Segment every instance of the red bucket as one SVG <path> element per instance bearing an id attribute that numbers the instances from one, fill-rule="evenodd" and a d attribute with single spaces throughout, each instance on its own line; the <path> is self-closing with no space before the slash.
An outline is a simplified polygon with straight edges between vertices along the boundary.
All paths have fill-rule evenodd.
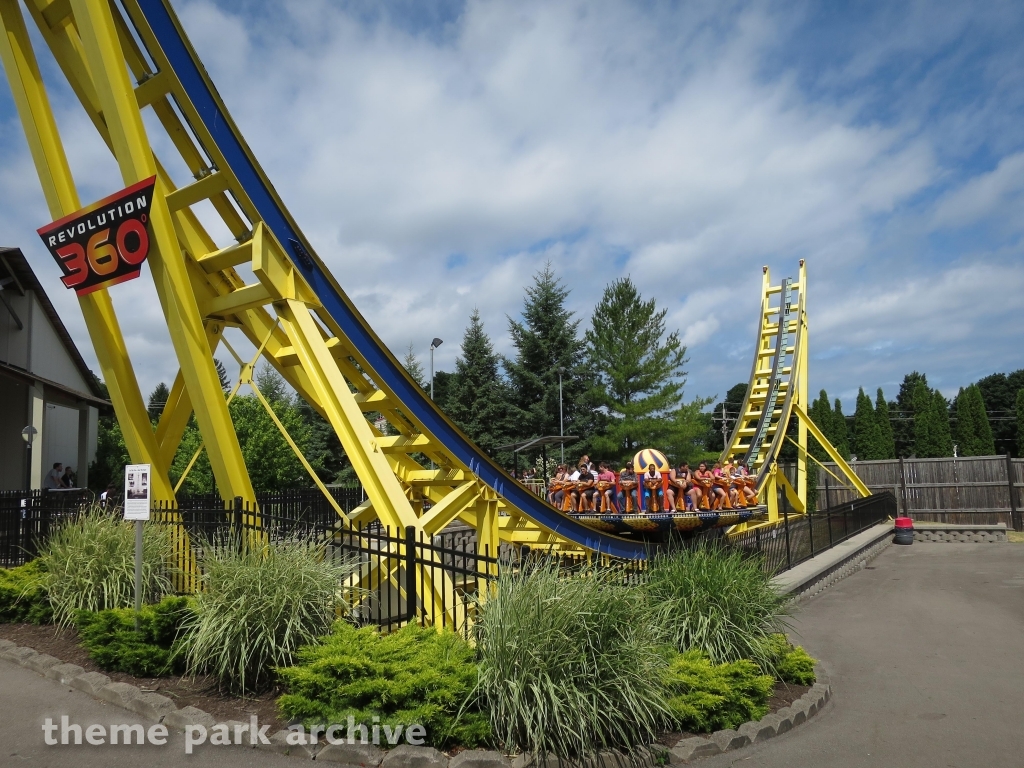
<path id="1" fill-rule="evenodd" d="M 894 543 L 904 545 L 909 545 L 913 543 L 914 536 L 913 521 L 910 517 L 897 517 L 894 524 L 895 532 L 895 536 Z"/>

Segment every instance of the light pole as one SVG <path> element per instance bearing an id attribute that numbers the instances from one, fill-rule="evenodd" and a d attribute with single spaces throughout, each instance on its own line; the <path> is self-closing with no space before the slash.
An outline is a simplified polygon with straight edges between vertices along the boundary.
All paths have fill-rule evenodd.
<path id="1" fill-rule="evenodd" d="M 444 342 L 439 338 L 435 337 L 432 341 L 430 347 L 430 397 L 433 402 L 434 396 L 434 350 Z"/>
<path id="2" fill-rule="evenodd" d="M 559 401 L 560 423 L 560 437 L 564 437 L 564 424 L 563 409 L 562 386 L 562 378 L 565 368 L 561 366 L 558 368 L 559 382 Z M 565 464 L 564 453 L 564 441 L 560 443 L 561 447 L 561 463 Z"/>
<path id="3" fill-rule="evenodd" d="M 38 431 L 36 427 L 29 425 L 22 430 L 21 434 L 27 446 L 26 467 L 26 471 L 25 475 L 26 479 L 25 487 L 26 491 L 31 490 L 32 446 L 34 438 Z"/>

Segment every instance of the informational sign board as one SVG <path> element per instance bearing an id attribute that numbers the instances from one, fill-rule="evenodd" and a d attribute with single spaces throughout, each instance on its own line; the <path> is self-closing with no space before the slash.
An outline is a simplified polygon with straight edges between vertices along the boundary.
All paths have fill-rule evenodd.
<path id="1" fill-rule="evenodd" d="M 151 484 L 151 465 L 147 464 L 139 465 L 127 465 L 125 469 L 125 485 L 123 511 L 125 520 L 150 520 Z"/>
<path id="2" fill-rule="evenodd" d="M 62 280 L 66 287 L 74 289 L 79 296 L 138 277 L 150 248 L 150 216 L 155 180 L 155 176 L 140 182 L 37 230 L 47 248 L 64 273 Z"/>

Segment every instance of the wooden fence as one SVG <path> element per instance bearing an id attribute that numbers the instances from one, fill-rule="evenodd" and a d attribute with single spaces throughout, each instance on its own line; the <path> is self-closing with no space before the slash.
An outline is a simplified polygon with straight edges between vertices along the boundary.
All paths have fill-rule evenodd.
<path id="1" fill-rule="evenodd" d="M 1006 523 L 1009 528 L 1021 530 L 1021 503 L 1024 493 L 1024 459 L 1012 459 L 1008 456 L 989 456 L 928 459 L 911 459 L 853 462 L 851 466 L 873 493 L 889 490 L 897 497 L 900 513 L 916 520 L 957 524 L 989 524 Z M 857 498 L 857 493 L 828 473 L 826 469 L 841 477 L 834 464 L 828 463 L 818 471 L 817 507 L 822 509 Z"/>

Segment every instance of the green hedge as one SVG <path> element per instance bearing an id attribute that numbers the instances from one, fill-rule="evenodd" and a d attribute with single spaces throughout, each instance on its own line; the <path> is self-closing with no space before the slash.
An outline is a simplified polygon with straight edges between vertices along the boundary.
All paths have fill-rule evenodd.
<path id="1" fill-rule="evenodd" d="M 753 661 L 743 660 L 715 665 L 700 651 L 691 651 L 677 655 L 672 661 L 665 681 L 669 706 L 681 730 L 701 733 L 736 727 L 750 720 L 758 720 L 768 713 L 768 702 L 774 688 L 774 680 L 771 676 L 762 674 L 760 669 Z"/>
<path id="2" fill-rule="evenodd" d="M 473 649 L 455 634 L 411 625 L 385 636 L 373 628 L 356 629 L 346 622 L 337 622 L 322 644 L 302 647 L 297 654 L 298 664 L 277 670 L 288 692 L 277 700 L 283 718 L 301 720 L 307 725 L 347 724 L 349 715 L 371 732 L 375 716 L 381 725 L 426 725 L 428 743 L 439 748 L 454 745 L 473 747 L 487 742 L 491 731 L 486 714 L 465 708 L 476 686 L 477 674 Z"/>
<path id="3" fill-rule="evenodd" d="M 9 570 L 0 568 L 0 622 L 9 623 L 23 622 L 39 624 L 46 624 L 52 622 L 52 612 L 43 585 L 44 571 L 41 564 L 37 559 L 25 565 Z"/>
<path id="4" fill-rule="evenodd" d="M 103 669 L 145 677 L 160 676 L 183 672 L 184 666 L 183 658 L 178 648 L 182 624 L 191 614 L 189 599 L 182 597 L 169 597 L 154 605 L 143 606 L 139 618 L 139 632 L 135 631 L 135 609 L 113 609 L 96 612 L 80 611 L 75 618 L 81 644 L 88 650 L 91 658 Z"/>
<path id="5" fill-rule="evenodd" d="M 768 640 L 768 654 L 773 660 L 773 665 L 778 679 L 786 683 L 802 685 L 813 685 L 816 680 L 814 669 L 815 660 L 807 654 L 803 648 L 798 646 L 794 647 L 784 634 L 775 634 Z"/>

